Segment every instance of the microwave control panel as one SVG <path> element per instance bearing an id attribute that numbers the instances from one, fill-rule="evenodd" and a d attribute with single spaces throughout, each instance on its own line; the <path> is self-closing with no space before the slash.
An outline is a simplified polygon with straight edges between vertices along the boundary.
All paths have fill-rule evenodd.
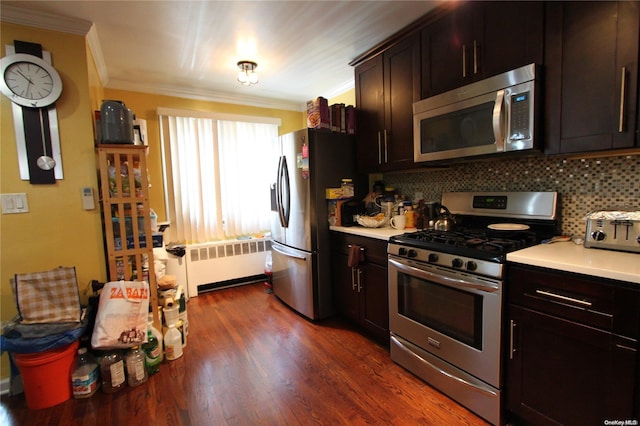
<path id="1" fill-rule="evenodd" d="M 510 125 L 509 140 L 516 141 L 531 139 L 531 127 L 530 123 L 531 117 L 530 94 L 529 92 L 523 92 L 511 95 L 510 110 Z"/>

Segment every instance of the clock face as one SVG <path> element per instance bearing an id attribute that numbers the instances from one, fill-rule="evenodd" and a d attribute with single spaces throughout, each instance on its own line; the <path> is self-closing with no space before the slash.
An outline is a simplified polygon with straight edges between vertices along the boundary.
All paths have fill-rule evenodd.
<path id="1" fill-rule="evenodd" d="M 54 103 L 62 93 L 62 85 L 60 77 L 56 70 L 48 63 L 38 57 L 26 54 L 15 54 L 0 59 L 2 74 L 0 89 L 3 94 L 19 105 L 36 108 L 46 107 Z"/>
<path id="2" fill-rule="evenodd" d="M 45 98 L 50 95 L 53 89 L 53 80 L 49 72 L 40 66 L 34 63 L 21 61 L 12 64 L 5 70 L 4 77 L 6 83 L 8 87 L 14 94 L 23 98 L 37 101 Z"/>

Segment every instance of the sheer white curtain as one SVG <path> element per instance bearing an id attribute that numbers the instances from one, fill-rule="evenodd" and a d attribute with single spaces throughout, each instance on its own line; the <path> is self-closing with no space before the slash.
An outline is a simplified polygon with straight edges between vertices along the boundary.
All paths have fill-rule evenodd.
<path id="1" fill-rule="evenodd" d="M 165 192 L 167 217 L 171 222 L 171 235 L 173 240 L 195 243 L 260 233 L 268 230 L 270 225 L 270 200 L 269 183 L 275 178 L 271 161 L 273 146 L 278 136 L 278 126 L 273 119 L 264 119 L 265 123 L 206 117 L 196 113 L 196 117 L 160 114 L 161 136 L 164 149 L 163 161 L 165 174 Z"/>
<path id="2" fill-rule="evenodd" d="M 220 187 L 219 172 L 219 159 L 216 146 L 217 134 L 215 121 L 211 119 L 187 117 L 168 117 L 173 195 L 175 231 L 180 241 L 195 242 L 203 242 L 224 238 L 223 223 L 218 193 Z"/>
<path id="3" fill-rule="evenodd" d="M 268 230 L 270 226 L 270 196 L 269 185 L 275 178 L 275 169 L 270 162 L 273 149 L 273 143 L 277 140 L 278 132 L 277 126 L 270 124 L 224 121 L 219 121 L 218 126 L 220 162 L 221 196 L 222 214 L 225 222 L 226 234 L 230 236 L 244 235 Z"/>

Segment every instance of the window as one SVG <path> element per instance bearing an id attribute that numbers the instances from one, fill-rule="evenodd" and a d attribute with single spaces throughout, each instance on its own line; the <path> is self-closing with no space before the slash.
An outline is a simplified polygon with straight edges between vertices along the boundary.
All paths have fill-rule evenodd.
<path id="1" fill-rule="evenodd" d="M 171 222 L 171 235 L 174 240 L 189 243 L 204 242 L 264 232 L 270 228 L 270 200 L 269 183 L 275 179 L 270 162 L 275 141 L 277 141 L 279 120 L 249 117 L 215 115 L 196 112 L 159 109 L 163 155 L 165 193 L 167 217 Z"/>

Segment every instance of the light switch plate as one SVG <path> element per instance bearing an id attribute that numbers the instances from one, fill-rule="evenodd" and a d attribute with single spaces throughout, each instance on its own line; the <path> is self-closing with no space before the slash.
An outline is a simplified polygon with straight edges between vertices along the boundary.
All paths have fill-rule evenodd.
<path id="1" fill-rule="evenodd" d="M 27 197 L 26 193 L 13 193 L 9 194 L 1 194 L 2 208 L 2 214 L 8 214 L 25 213 L 29 212 Z"/>

